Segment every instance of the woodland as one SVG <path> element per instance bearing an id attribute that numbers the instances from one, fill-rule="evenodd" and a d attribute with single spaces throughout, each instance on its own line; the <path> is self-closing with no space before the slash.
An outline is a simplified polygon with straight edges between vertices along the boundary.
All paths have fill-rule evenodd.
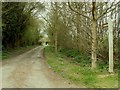
<path id="1" fill-rule="evenodd" d="M 61 75 L 61 73 L 65 73 L 63 77 L 74 82 L 78 84 L 83 80 L 82 85 L 83 83 L 89 87 L 109 87 L 113 85 L 113 87 L 119 87 L 113 84 L 116 83 L 118 79 L 118 74 L 120 66 L 119 64 L 120 56 L 120 2 L 1 2 L 2 12 L 2 19 L 0 22 L 2 35 L 1 34 L 2 42 L 1 46 L 2 48 L 2 56 L 5 57 L 10 53 L 9 50 L 14 50 L 17 48 L 29 46 L 37 46 L 42 44 L 46 42 L 49 44 L 44 46 L 45 54 L 48 60 L 48 64 L 50 64 L 54 71 Z M 109 84 L 101 86 L 95 85 L 96 83 L 95 77 L 96 73 L 104 75 L 105 74 L 110 75 L 109 78 L 103 80 L 103 82 L 108 80 Z M 86 75 L 83 79 L 78 79 L 81 74 L 69 76 L 72 73 L 80 72 L 79 71 L 78 67 L 75 66 L 80 66 L 82 75 Z M 77 67 L 73 69 L 71 67 Z M 69 70 L 69 72 L 63 70 Z M 71 72 L 72 70 L 75 72 Z"/>

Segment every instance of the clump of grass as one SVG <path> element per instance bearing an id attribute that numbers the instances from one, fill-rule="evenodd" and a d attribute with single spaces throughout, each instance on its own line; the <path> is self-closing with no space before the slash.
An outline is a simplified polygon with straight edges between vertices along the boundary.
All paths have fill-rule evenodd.
<path id="1" fill-rule="evenodd" d="M 90 69 L 86 69 L 81 71 L 83 75 L 83 76 L 82 80 L 85 85 L 90 86 L 94 86 L 94 85 L 97 81 L 97 77 L 96 73 L 90 70 Z"/>
<path id="2" fill-rule="evenodd" d="M 10 54 L 10 52 L 8 51 L 3 51 L 2 54 L 2 59 L 6 59 L 9 58 Z"/>

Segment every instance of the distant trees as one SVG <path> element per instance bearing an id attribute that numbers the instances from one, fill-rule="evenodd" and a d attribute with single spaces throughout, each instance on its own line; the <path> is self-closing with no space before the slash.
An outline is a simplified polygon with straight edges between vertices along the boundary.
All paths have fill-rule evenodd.
<path id="1" fill-rule="evenodd" d="M 92 64 L 91 66 L 92 68 L 96 68 L 97 65 L 96 64 L 97 60 L 104 60 L 104 61 L 105 62 L 109 62 L 105 60 L 108 60 L 108 36 L 107 32 L 108 28 L 107 21 L 108 17 L 112 17 L 114 21 L 115 19 L 114 26 L 114 42 L 116 41 L 117 30 L 118 30 L 116 26 L 118 22 L 116 22 L 116 20 L 118 15 L 117 8 L 117 4 L 118 6 L 119 2 L 105 3 L 107 2 L 94 2 L 90 3 L 86 2 L 69 2 L 67 3 L 57 3 L 57 7 L 54 6 L 56 6 L 56 3 L 52 3 L 52 6 L 50 7 L 49 18 L 47 19 L 50 24 L 48 28 L 49 33 L 48 34 L 50 38 L 51 42 L 52 46 L 53 44 L 56 48 L 56 45 L 52 43 L 52 42 L 55 38 L 56 40 L 54 41 L 57 42 L 58 49 L 62 48 L 66 48 L 71 49 L 78 50 L 78 52 L 81 52 L 89 55 L 91 53 Z M 57 39 L 55 36 L 55 31 L 53 30 L 57 30 L 57 35 Z M 57 23 L 52 24 L 52 22 L 56 21 L 56 16 L 57 18 Z M 52 13 L 56 10 L 58 10 L 57 14 Z M 116 54 L 116 47 L 114 47 L 114 51 Z M 115 61 L 117 56 L 115 55 L 115 57 L 114 55 Z M 54 27 L 54 25 L 55 24 L 57 27 L 58 28 Z M 115 45 L 114 46 L 118 45 L 115 43 L 114 43 Z M 54 7 L 52 7 L 53 5 Z M 53 27 L 51 27 L 52 25 Z"/>
<path id="2" fill-rule="evenodd" d="M 2 41 L 2 9 L 1 11 L 2 7 L 2 2 L 0 2 L 0 41 Z M 0 53 L 2 50 L 2 42 L 0 42 Z"/>
<path id="3" fill-rule="evenodd" d="M 3 2 L 2 5 L 2 31 L 3 35 L 2 40 L 3 49 L 6 48 L 13 48 L 17 46 L 21 46 L 35 44 L 39 38 L 39 33 L 38 28 L 40 28 L 39 25 L 41 21 L 37 18 L 36 14 L 38 14 L 43 8 L 44 10 L 44 6 L 40 3 L 34 3 L 30 2 L 32 3 L 22 2 Z"/>

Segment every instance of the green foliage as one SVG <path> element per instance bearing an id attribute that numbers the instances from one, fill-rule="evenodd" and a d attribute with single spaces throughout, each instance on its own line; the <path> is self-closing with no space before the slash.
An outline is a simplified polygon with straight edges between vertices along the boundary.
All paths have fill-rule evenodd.
<path id="1" fill-rule="evenodd" d="M 78 55 L 79 53 L 77 51 L 73 50 L 68 50 L 66 53 L 67 56 L 70 57 L 74 57 Z"/>
<path id="2" fill-rule="evenodd" d="M 100 61 L 98 63 L 99 67 L 98 68 L 105 70 L 109 69 L 108 68 L 108 63 L 107 63 Z"/>
<path id="3" fill-rule="evenodd" d="M 58 51 L 62 53 L 66 52 L 68 50 L 65 48 L 60 48 Z"/>
<path id="4" fill-rule="evenodd" d="M 45 49 L 46 52 L 50 52 L 53 51 L 54 47 L 52 46 L 47 46 Z"/>
<path id="5" fill-rule="evenodd" d="M 33 17 L 29 17 L 28 23 L 30 24 L 24 29 L 26 29 L 24 33 L 23 37 L 22 37 L 25 43 L 26 44 L 30 45 L 35 44 L 38 42 L 39 38 L 39 29 L 38 31 L 39 26 L 39 22 L 42 22 L 39 20 L 39 21 L 35 18 Z"/>
<path id="6" fill-rule="evenodd" d="M 91 63 L 91 61 L 90 56 L 85 55 L 81 54 L 80 54 L 76 56 L 75 57 L 75 61 L 77 61 L 79 63 L 87 64 L 86 65 Z"/>
<path id="7" fill-rule="evenodd" d="M 25 3 L 3 3 L 2 6 L 2 11 L 3 9 L 2 15 L 2 19 L 3 23 L 2 27 L 3 31 L 3 46 L 6 47 L 14 47 L 16 46 L 16 42 L 19 41 L 18 38 L 21 38 L 22 33 L 21 28 L 23 31 L 24 25 L 21 23 L 23 23 L 26 17 L 24 14 L 22 14 Z"/>
<path id="8" fill-rule="evenodd" d="M 90 56 L 82 53 L 82 52 L 75 50 L 71 49 L 73 50 L 71 50 L 64 48 L 60 48 L 59 51 L 61 54 L 64 54 L 68 57 L 73 58 L 75 62 L 80 63 L 84 66 L 85 65 L 90 65 L 91 61 Z"/>
<path id="9" fill-rule="evenodd" d="M 2 54 L 2 60 L 5 59 L 7 59 L 8 58 L 10 53 L 8 51 L 4 51 Z"/>
<path id="10" fill-rule="evenodd" d="M 83 61 L 87 59 L 84 59 L 84 57 L 80 55 L 77 55 L 75 58 L 75 59 L 78 63 L 83 62 L 85 62 Z"/>
<path id="11" fill-rule="evenodd" d="M 31 45 L 36 44 L 39 38 L 39 33 L 38 28 L 40 28 L 40 24 L 38 23 L 42 22 L 36 17 L 35 16 L 38 12 L 39 11 L 45 7 L 40 3 L 35 3 L 37 2 L 33 3 L 34 2 L 30 3 L 24 2 L 23 3 L 19 2 L 4 2 L 2 5 L 2 27 L 3 31 L 2 29 L 3 36 L 2 43 L 3 41 L 2 45 L 3 49 L 19 47 L 20 46 Z"/>

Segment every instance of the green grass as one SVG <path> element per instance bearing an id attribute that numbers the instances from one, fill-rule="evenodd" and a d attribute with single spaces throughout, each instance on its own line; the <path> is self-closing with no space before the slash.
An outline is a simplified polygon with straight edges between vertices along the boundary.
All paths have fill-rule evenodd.
<path id="1" fill-rule="evenodd" d="M 54 54 L 56 53 L 53 53 L 49 47 L 46 47 L 45 50 L 46 57 L 48 64 L 52 67 L 53 71 L 57 73 L 62 77 L 66 79 L 67 79 L 73 83 L 74 83 L 79 86 L 84 86 L 90 88 L 117 88 L 118 86 L 118 78 L 117 74 L 111 75 L 110 76 L 108 72 L 103 70 L 102 73 L 99 69 L 93 70 L 90 69 L 90 65 L 89 64 L 87 65 L 83 64 L 84 62 L 82 64 L 77 62 L 73 60 L 70 59 L 72 58 L 69 58 L 64 55 L 60 53 Z M 109 75 L 107 76 L 104 75 Z"/>
<path id="2" fill-rule="evenodd" d="M 16 56 L 25 52 L 37 46 L 35 44 L 34 46 L 30 46 L 22 47 L 17 47 L 13 49 L 4 50 L 1 52 L 0 52 L 2 60 L 5 60 L 12 57 Z"/>

